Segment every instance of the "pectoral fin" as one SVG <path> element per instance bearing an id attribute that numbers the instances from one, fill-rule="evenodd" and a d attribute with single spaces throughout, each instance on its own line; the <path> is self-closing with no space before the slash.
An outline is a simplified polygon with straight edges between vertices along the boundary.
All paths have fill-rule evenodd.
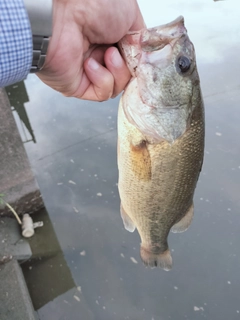
<path id="1" fill-rule="evenodd" d="M 135 228 L 135 226 L 133 222 L 129 216 L 125 211 L 122 206 L 122 203 L 120 206 L 120 211 L 124 226 L 126 230 L 130 232 L 134 232 Z"/>
<path id="2" fill-rule="evenodd" d="M 192 204 L 183 218 L 177 223 L 172 227 L 171 231 L 174 233 L 180 233 L 186 231 L 190 225 L 192 221 L 194 212 L 194 205 Z"/>
<path id="3" fill-rule="evenodd" d="M 132 166 L 132 170 L 137 178 L 140 180 L 148 181 L 151 180 L 151 160 L 149 152 L 147 147 L 147 143 L 144 139 L 137 145 L 130 144 L 130 151 Z"/>

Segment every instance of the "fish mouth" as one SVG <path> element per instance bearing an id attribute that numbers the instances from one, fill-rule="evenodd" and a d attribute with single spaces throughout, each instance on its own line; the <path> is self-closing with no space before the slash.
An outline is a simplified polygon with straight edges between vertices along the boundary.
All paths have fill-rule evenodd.
<path id="1" fill-rule="evenodd" d="M 163 48 L 174 40 L 178 39 L 184 35 L 187 34 L 187 31 L 184 24 L 184 20 L 183 16 L 179 16 L 178 18 L 171 22 L 160 26 L 148 29 L 144 29 L 141 31 L 141 35 L 140 40 L 142 50 L 146 52 L 150 52 L 159 50 Z"/>
<path id="2" fill-rule="evenodd" d="M 182 32 L 186 33 L 187 31 L 184 24 L 184 17 L 180 15 L 179 17 L 178 17 L 174 20 L 166 24 L 161 25 L 158 27 L 156 28 L 167 29 L 174 29 L 172 28 L 180 29 L 177 31 L 180 31 L 181 28 L 181 32 Z"/>
<path id="3" fill-rule="evenodd" d="M 136 71 L 139 63 L 145 54 L 149 55 L 149 59 L 154 60 L 159 59 L 163 60 L 171 56 L 172 49 L 174 45 L 179 39 L 187 34 L 187 29 L 185 28 L 183 15 L 178 17 L 178 18 L 169 23 L 161 25 L 157 27 L 147 29 L 145 28 L 138 31 L 133 32 L 129 32 L 119 41 L 118 46 L 121 53 L 133 77 L 136 77 Z"/>

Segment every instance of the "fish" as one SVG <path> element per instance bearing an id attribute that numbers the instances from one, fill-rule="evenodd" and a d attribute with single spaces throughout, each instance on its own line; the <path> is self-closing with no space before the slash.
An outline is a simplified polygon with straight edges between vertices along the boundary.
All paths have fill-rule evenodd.
<path id="1" fill-rule="evenodd" d="M 140 253 L 141 259 L 146 266 L 153 267 L 159 267 L 167 271 L 172 268 L 172 258 L 168 243 L 168 237 L 170 230 L 175 233 L 186 231 L 191 223 L 194 211 L 193 199 L 194 193 L 202 166 L 204 150 L 204 107 L 196 62 L 195 49 L 188 36 L 184 23 L 184 18 L 181 16 L 167 24 L 126 34 L 118 43 L 119 49 L 131 73 L 131 79 L 124 91 L 119 103 L 118 116 L 118 125 L 117 159 L 119 176 L 118 187 L 121 202 L 120 207 L 121 215 L 125 229 L 132 233 L 136 228 L 141 238 Z"/>

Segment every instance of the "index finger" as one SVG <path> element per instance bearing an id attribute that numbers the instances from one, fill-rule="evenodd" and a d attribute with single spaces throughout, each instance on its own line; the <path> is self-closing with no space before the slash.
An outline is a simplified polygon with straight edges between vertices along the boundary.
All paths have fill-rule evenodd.
<path id="1" fill-rule="evenodd" d="M 129 31 L 138 31 L 144 28 L 146 28 L 146 25 L 144 21 L 143 17 L 138 4 L 136 0 L 136 11 L 135 9 L 136 14 L 136 18 L 132 26 L 131 26 Z"/>

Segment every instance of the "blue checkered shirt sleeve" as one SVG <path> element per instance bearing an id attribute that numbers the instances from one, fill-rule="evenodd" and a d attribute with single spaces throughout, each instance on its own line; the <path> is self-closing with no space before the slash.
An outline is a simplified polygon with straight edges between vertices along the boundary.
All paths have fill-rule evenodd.
<path id="1" fill-rule="evenodd" d="M 27 12 L 24 6 L 23 0 L 0 0 L 0 87 L 3 87 L 25 79 L 30 70 L 32 62 L 32 34 Z"/>

